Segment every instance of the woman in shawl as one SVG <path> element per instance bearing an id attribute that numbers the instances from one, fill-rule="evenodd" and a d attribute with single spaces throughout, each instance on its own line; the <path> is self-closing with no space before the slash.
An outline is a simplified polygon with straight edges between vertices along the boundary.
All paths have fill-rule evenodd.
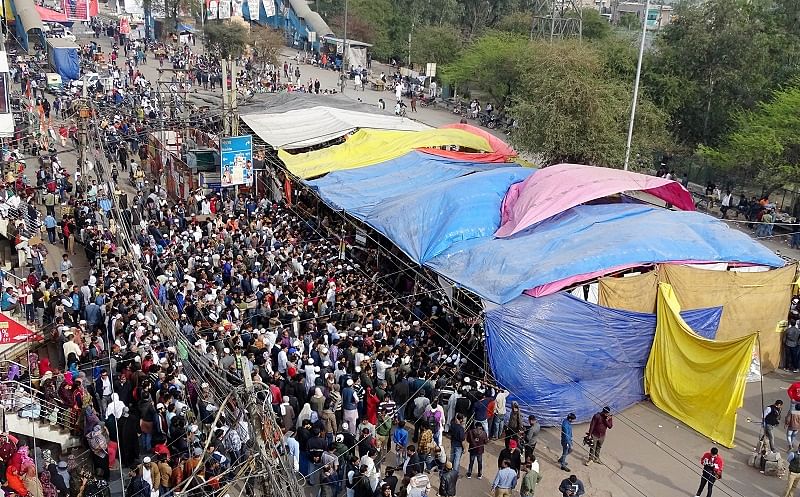
<path id="1" fill-rule="evenodd" d="M 52 406 L 58 402 L 58 393 L 56 388 L 56 384 L 53 372 L 48 370 L 41 376 L 40 385 L 40 390 L 42 393 L 45 402 L 42 407 L 42 415 L 47 418 L 51 413 Z"/>
<path id="2" fill-rule="evenodd" d="M 35 467 L 29 466 L 25 472 L 22 476 L 22 480 L 28 493 L 26 497 L 43 497 L 43 491 L 41 483 L 37 476 Z"/>
<path id="3" fill-rule="evenodd" d="M 101 421 L 94 410 L 90 405 L 83 410 L 84 418 L 84 435 L 89 435 L 94 429 L 96 427 L 101 425 Z"/>
<path id="4" fill-rule="evenodd" d="M 60 422 L 63 426 L 72 427 L 75 421 L 73 408 L 75 404 L 75 393 L 73 387 L 73 374 L 68 372 L 64 376 L 64 381 L 59 388 L 58 394 L 64 409 L 62 411 Z"/>
<path id="5" fill-rule="evenodd" d="M 39 475 L 39 480 L 41 484 L 42 492 L 43 497 L 58 497 L 58 491 L 55 486 L 51 481 L 51 477 L 49 471 L 42 471 Z"/>
<path id="6" fill-rule="evenodd" d="M 109 475 L 108 444 L 108 439 L 103 426 L 97 423 L 86 435 L 87 442 L 91 450 L 95 469 L 100 469 L 104 479 L 108 479 Z"/>
<path id="7" fill-rule="evenodd" d="M 373 391 L 372 387 L 366 387 L 366 417 L 373 426 L 377 426 L 377 409 L 380 402 L 379 398 L 377 396 Z"/>
<path id="8" fill-rule="evenodd" d="M 20 375 L 20 366 L 12 362 L 8 369 L 7 376 L 7 381 L 16 381 L 19 379 Z"/>
<path id="9" fill-rule="evenodd" d="M 39 374 L 42 375 L 46 374 L 48 371 L 52 371 L 52 367 L 51 367 L 49 358 L 43 358 L 39 359 L 38 370 L 39 368 Z"/>

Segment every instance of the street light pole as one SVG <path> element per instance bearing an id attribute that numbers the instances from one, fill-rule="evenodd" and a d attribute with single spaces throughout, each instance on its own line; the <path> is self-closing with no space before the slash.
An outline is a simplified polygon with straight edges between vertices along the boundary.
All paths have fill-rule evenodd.
<path id="1" fill-rule="evenodd" d="M 344 37 L 342 47 L 343 47 L 341 72 L 340 79 L 341 93 L 344 94 L 347 81 L 345 74 L 346 69 L 347 65 L 347 42 L 348 6 L 348 0 L 345 0 L 344 13 Z"/>
<path id="2" fill-rule="evenodd" d="M 638 96 L 643 55 L 645 45 L 647 28 L 647 20 L 650 3 L 650 0 L 646 0 L 642 25 L 642 31 L 638 57 L 635 79 L 633 97 L 626 146 L 624 165 L 625 172 L 629 169 L 629 162 L 631 150 L 632 139 Z"/>

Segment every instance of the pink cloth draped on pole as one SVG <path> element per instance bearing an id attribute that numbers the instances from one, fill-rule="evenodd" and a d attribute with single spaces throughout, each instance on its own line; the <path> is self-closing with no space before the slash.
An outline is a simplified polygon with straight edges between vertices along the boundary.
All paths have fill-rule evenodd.
<path id="1" fill-rule="evenodd" d="M 496 237 L 508 237 L 530 226 L 588 201 L 627 191 L 643 191 L 673 205 L 678 209 L 690 211 L 695 210 L 694 200 L 689 192 L 678 182 L 648 175 L 615 169 L 574 164 L 557 164 L 539 170 L 522 182 L 512 185 L 503 201 L 501 215 L 501 227 L 495 232 Z"/>
<path id="2" fill-rule="evenodd" d="M 516 157 L 518 154 L 512 147 L 499 138 L 485 130 L 468 124 L 458 123 L 452 123 L 440 127 L 445 128 L 459 129 L 476 135 L 486 139 L 494 152 L 478 152 L 474 153 L 458 151 L 453 151 L 436 148 L 425 148 L 419 149 L 419 151 L 430 154 L 457 160 L 467 160 L 475 162 L 492 163 L 502 163 L 509 162 L 511 158 Z"/>

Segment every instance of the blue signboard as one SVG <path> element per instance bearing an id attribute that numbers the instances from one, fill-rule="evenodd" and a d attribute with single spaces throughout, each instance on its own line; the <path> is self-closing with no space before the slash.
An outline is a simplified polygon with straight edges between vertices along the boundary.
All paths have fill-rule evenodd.
<path id="1" fill-rule="evenodd" d="M 253 178 L 252 145 L 252 135 L 245 135 L 234 137 L 225 137 L 221 139 L 221 186 L 226 187 L 236 185 L 251 185 Z"/>

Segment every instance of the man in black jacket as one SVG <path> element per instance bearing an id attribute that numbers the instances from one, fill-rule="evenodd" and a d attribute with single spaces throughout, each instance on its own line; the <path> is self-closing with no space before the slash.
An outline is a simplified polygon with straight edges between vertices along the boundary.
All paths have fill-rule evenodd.
<path id="1" fill-rule="evenodd" d="M 423 472 L 424 468 L 424 459 L 418 454 L 414 445 L 409 445 L 407 448 L 407 455 L 406 460 L 403 466 L 404 474 L 409 477 Z"/>
<path id="2" fill-rule="evenodd" d="M 453 468 L 452 462 L 448 461 L 445 465 L 445 471 L 440 474 L 440 484 L 438 493 L 440 497 L 454 497 L 456 494 L 456 488 L 458 477 L 458 470 Z"/>

